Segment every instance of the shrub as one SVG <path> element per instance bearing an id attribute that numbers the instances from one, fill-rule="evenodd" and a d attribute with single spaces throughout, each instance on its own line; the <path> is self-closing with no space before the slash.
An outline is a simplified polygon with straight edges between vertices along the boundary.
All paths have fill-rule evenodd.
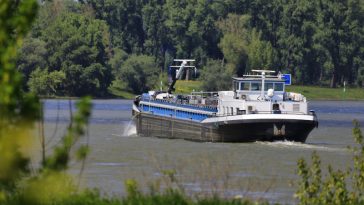
<path id="1" fill-rule="evenodd" d="M 354 154 L 353 159 L 354 165 L 354 169 L 348 169 L 344 171 L 340 170 L 333 170 L 331 166 L 328 167 L 328 175 L 324 178 L 322 178 L 322 172 L 320 159 L 315 151 L 312 156 L 312 164 L 309 166 L 303 158 L 298 161 L 298 174 L 301 178 L 299 184 L 299 188 L 295 195 L 299 202 L 299 204 L 305 205 L 312 204 L 332 205 L 353 204 L 364 204 L 364 143 L 363 136 L 358 121 L 354 121 L 353 135 L 358 146 L 351 149 Z M 352 183 L 351 186 L 348 186 L 348 181 Z"/>

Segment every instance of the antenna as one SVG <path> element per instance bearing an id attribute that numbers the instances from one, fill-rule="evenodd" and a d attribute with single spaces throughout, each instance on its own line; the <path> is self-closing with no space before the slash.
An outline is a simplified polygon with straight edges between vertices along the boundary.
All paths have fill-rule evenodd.
<path id="1" fill-rule="evenodd" d="M 262 73 L 262 74 L 265 73 L 275 73 L 275 71 L 269 70 L 252 70 L 253 72 Z"/>

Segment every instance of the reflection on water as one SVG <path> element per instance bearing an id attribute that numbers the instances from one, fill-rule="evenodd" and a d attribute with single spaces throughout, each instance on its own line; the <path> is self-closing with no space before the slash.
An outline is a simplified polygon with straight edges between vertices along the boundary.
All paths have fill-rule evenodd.
<path id="1" fill-rule="evenodd" d="M 200 143 L 181 140 L 175 140 L 135 137 L 135 127 L 131 120 L 131 100 L 94 100 L 92 116 L 90 120 L 89 135 L 89 142 L 92 151 L 87 161 L 87 165 L 83 178 L 83 184 L 92 187 L 98 187 L 102 192 L 112 195 L 120 195 L 124 193 L 123 181 L 132 177 L 144 185 L 163 177 L 163 170 L 175 170 L 180 184 L 191 194 L 217 192 L 222 193 L 226 196 L 234 196 L 239 195 L 255 199 L 262 198 L 272 202 L 291 203 L 295 202 L 293 196 L 297 184 L 296 165 L 297 160 L 302 157 L 309 159 L 313 151 L 317 151 L 322 158 L 323 167 L 330 163 L 335 168 L 345 169 L 350 166 L 351 154 L 346 147 L 354 144 L 351 132 L 353 119 L 357 119 L 364 125 L 364 102 L 343 102 L 327 101 L 311 102 L 308 106 L 317 112 L 320 124 L 310 135 L 305 144 L 285 141 L 281 142 L 227 143 Z M 54 131 L 60 136 L 64 134 L 70 114 L 70 106 L 74 110 L 74 102 L 70 103 L 66 100 L 45 100 L 45 107 L 46 135 L 51 137 Z M 70 173 L 79 173 L 79 164 L 72 164 Z M 50 143 L 50 148 L 55 143 Z"/>

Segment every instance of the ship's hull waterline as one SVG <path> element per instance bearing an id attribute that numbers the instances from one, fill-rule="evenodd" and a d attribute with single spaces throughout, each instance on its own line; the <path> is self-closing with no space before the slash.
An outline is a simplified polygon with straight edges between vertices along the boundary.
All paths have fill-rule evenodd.
<path id="1" fill-rule="evenodd" d="M 317 120 L 312 120 L 299 118 L 295 118 L 291 116 L 285 118 L 278 118 L 273 114 L 265 119 L 256 120 L 252 119 L 246 119 L 223 121 L 223 119 L 215 118 L 210 118 L 209 121 L 203 123 L 190 120 L 179 119 L 172 117 L 154 115 L 150 113 L 140 112 L 134 112 L 137 131 L 138 136 L 149 137 L 154 137 L 176 139 L 181 139 L 204 142 L 244 142 L 267 141 L 286 140 L 290 141 L 305 142 L 308 135 L 317 125 Z M 306 115 L 309 118 L 314 116 Z"/>

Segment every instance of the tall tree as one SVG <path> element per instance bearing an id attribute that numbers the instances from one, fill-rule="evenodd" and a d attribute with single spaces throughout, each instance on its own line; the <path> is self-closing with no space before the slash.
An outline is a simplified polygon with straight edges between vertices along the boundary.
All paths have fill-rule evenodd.
<path id="1" fill-rule="evenodd" d="M 171 42 L 168 35 L 169 30 L 167 28 L 165 24 L 166 16 L 163 6 L 165 1 L 163 0 L 149 0 L 147 4 L 143 7 L 142 11 L 143 25 L 143 29 L 145 34 L 144 49 L 146 55 L 154 56 L 157 62 L 161 67 L 162 72 L 164 70 L 165 58 L 165 54 L 168 48 L 172 47 Z"/>
<path id="2" fill-rule="evenodd" d="M 126 91 L 138 94 L 142 93 L 154 88 L 159 84 L 157 82 L 159 74 L 159 71 L 153 57 L 142 55 L 132 55 L 122 64 L 121 68 L 117 71 L 115 79 L 112 84 L 110 89 L 116 91 Z"/>
<path id="3" fill-rule="evenodd" d="M 220 18 L 227 16 L 229 3 L 224 1 L 208 0 L 186 0 L 182 1 L 174 0 L 167 0 L 164 6 L 166 12 L 167 18 L 165 23 L 170 32 L 169 33 L 170 38 L 176 51 L 176 57 L 181 58 L 195 58 L 200 63 L 199 65 L 205 64 L 208 57 L 215 58 L 221 58 L 222 54 L 217 45 L 222 35 L 219 29 L 215 26 L 215 22 Z"/>
<path id="4" fill-rule="evenodd" d="M 227 18 L 218 22 L 217 25 L 221 30 L 224 35 L 223 36 L 219 45 L 224 55 L 228 64 L 226 69 L 229 69 L 231 74 L 236 74 L 240 76 L 252 69 L 270 69 L 273 64 L 273 60 L 274 54 L 272 46 L 270 42 L 262 40 L 262 32 L 257 31 L 255 28 L 250 28 L 250 23 L 251 17 L 248 15 L 243 15 L 229 14 Z"/>
<path id="5" fill-rule="evenodd" d="M 29 78 L 30 74 L 36 69 L 39 68 L 43 68 L 43 69 L 47 67 L 47 61 L 48 53 L 46 47 L 46 43 L 42 40 L 38 38 L 35 38 L 29 37 L 24 40 L 23 45 L 19 50 L 18 52 L 19 54 L 17 60 L 17 67 L 20 72 L 23 76 L 24 81 L 23 82 L 23 87 L 26 91 L 27 89 L 26 83 Z"/>
<path id="6" fill-rule="evenodd" d="M 283 9 L 282 14 L 282 19 L 277 34 L 278 39 L 277 42 L 277 50 L 280 57 L 281 65 L 285 71 L 287 71 L 294 75 L 297 82 L 309 82 L 307 83 L 317 82 L 317 76 L 319 76 L 318 69 L 313 69 L 319 67 L 316 63 L 314 46 L 313 45 L 313 37 L 315 30 L 316 6 L 316 1 L 312 0 L 288 0 L 285 4 L 281 5 Z"/>
<path id="7" fill-rule="evenodd" d="M 227 68 L 231 74 L 236 74 L 239 76 L 243 75 L 246 71 L 246 68 L 248 60 L 248 43 L 249 29 L 250 16 L 242 16 L 234 14 L 229 14 L 227 18 L 218 22 L 218 27 L 222 30 L 223 36 L 219 44 L 219 48 L 220 47 L 224 55 L 224 57 L 228 63 Z"/>
<path id="8" fill-rule="evenodd" d="M 350 73 L 353 68 L 354 59 L 358 55 L 360 50 L 363 46 L 362 41 L 362 33 L 363 21 L 361 21 L 362 17 L 362 12 L 360 12 L 360 1 L 354 0 L 349 0 L 341 1 L 337 0 L 333 1 L 325 0 L 319 0 L 318 23 L 317 31 L 315 34 L 315 41 L 322 54 L 325 64 L 329 65 L 331 78 L 330 83 L 330 87 L 336 87 L 338 83 L 348 79 L 348 73 Z"/>
<path id="9" fill-rule="evenodd" d="M 256 29 L 253 29 L 249 34 L 248 46 L 247 51 L 248 62 L 247 63 L 247 70 L 258 69 L 272 69 L 274 57 L 274 52 L 271 43 L 267 41 L 262 40 L 262 33 L 257 31 Z"/>
<path id="10" fill-rule="evenodd" d="M 231 88 L 231 74 L 224 66 L 224 64 L 222 60 L 215 60 L 209 59 L 207 62 L 206 66 L 202 69 L 201 75 L 202 83 L 202 89 L 205 91 L 211 91 L 226 90 Z"/>
<path id="11" fill-rule="evenodd" d="M 41 32 L 39 38 L 46 43 L 46 47 L 48 54 L 47 60 L 48 64 L 42 68 L 50 72 L 57 71 L 61 71 L 65 73 L 67 79 L 61 87 L 65 89 L 64 93 L 73 96 L 88 95 L 105 96 L 107 93 L 107 88 L 111 81 L 111 70 L 107 62 L 110 56 L 109 39 L 109 32 L 108 27 L 104 21 L 95 19 L 91 16 L 84 13 L 79 13 L 65 9 Z M 79 3 L 73 2 L 76 6 Z"/>
<path id="12" fill-rule="evenodd" d="M 121 49 L 129 53 L 143 53 L 143 46 L 145 39 L 145 35 L 143 29 L 143 25 L 142 10 L 144 1 L 140 0 L 84 0 L 83 2 L 89 5 L 94 9 L 95 13 L 97 19 L 105 20 L 110 28 L 111 38 L 112 45 Z"/>

